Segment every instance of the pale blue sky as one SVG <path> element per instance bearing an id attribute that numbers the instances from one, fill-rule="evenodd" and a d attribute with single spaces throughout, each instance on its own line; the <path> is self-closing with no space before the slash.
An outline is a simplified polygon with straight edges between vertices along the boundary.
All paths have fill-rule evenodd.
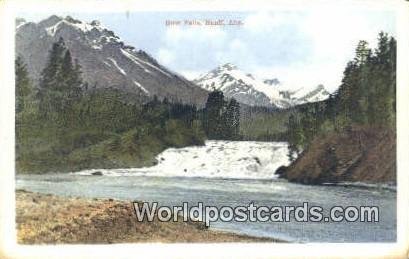
<path id="1" fill-rule="evenodd" d="M 358 40 L 363 39 L 375 44 L 378 31 L 383 30 L 395 36 L 395 18 L 393 12 L 379 11 L 334 9 L 330 10 L 247 12 L 166 12 L 102 13 L 55 13 L 62 16 L 70 15 L 74 18 L 89 22 L 99 20 L 103 26 L 114 31 L 127 44 L 146 51 L 167 67 L 191 79 L 214 68 L 219 65 L 228 62 L 236 64 L 239 68 L 263 78 L 277 78 L 287 85 L 296 88 L 303 86 L 312 87 L 322 82 L 330 91 L 336 89 L 339 84 L 346 62 L 352 58 L 354 49 Z M 195 27 L 189 26 L 169 27 L 165 26 L 165 20 L 184 20 L 187 19 L 238 19 L 244 22 L 244 26 L 206 27 Z M 38 21 L 48 17 L 52 13 L 21 13 L 18 15 L 29 21 Z"/>

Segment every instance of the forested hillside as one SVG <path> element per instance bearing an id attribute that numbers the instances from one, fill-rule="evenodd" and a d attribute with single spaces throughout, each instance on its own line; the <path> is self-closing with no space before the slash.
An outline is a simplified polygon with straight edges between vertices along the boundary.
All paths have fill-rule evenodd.
<path id="1" fill-rule="evenodd" d="M 48 61 L 37 84 L 30 78 L 23 60 L 19 57 L 15 61 L 16 84 L 16 166 L 17 172 L 73 171 L 88 168 L 104 168 L 137 167 L 152 165 L 155 161 L 154 157 L 168 147 L 181 147 L 191 145 L 203 145 L 207 135 L 214 139 L 238 139 L 240 108 L 235 100 L 226 101 L 221 92 L 210 93 L 206 107 L 199 110 L 195 105 L 170 102 L 165 98 L 160 100 L 155 96 L 151 99 L 141 103 L 130 100 L 129 94 L 117 89 L 91 87 L 81 79 L 81 67 L 76 60 L 72 60 L 71 54 L 62 37 L 58 42 L 54 43 L 50 51 Z"/>
<path id="2" fill-rule="evenodd" d="M 93 167 L 115 167 L 140 166 L 153 163 L 154 155 L 168 146 L 182 146 L 188 144 L 203 144 L 204 137 L 203 133 L 199 128 L 199 123 L 195 118 L 196 108 L 178 104 L 171 104 L 154 100 L 142 106 L 125 102 L 124 94 L 115 89 L 89 89 L 86 83 L 81 81 L 81 68 L 77 63 L 72 61 L 70 51 L 65 47 L 65 43 L 61 40 L 54 44 L 50 52 L 48 62 L 41 75 L 38 87 L 29 79 L 25 64 L 19 57 L 16 61 L 16 166 L 18 172 L 67 171 Z M 174 112 L 177 105 L 179 112 Z"/>
<path id="3" fill-rule="evenodd" d="M 378 45 L 376 49 L 370 49 L 367 42 L 361 40 L 356 47 L 355 58 L 347 64 L 340 87 L 329 99 L 321 102 L 303 105 L 299 107 L 290 115 L 288 123 L 288 138 L 290 147 L 289 156 L 291 160 L 295 161 L 286 172 L 280 172 L 293 181 L 312 182 L 351 180 L 355 181 L 361 179 L 370 180 L 394 181 L 396 168 L 395 154 L 396 140 L 396 40 L 381 32 L 378 38 Z M 358 170 L 361 177 L 355 177 Z"/>
<path id="4" fill-rule="evenodd" d="M 357 44 L 355 58 L 347 64 L 340 87 L 329 99 L 321 102 L 307 104 L 298 107 L 294 113 L 289 118 L 288 125 L 288 136 L 292 148 L 292 152 L 298 153 L 307 147 L 317 135 L 323 134 L 334 131 L 342 131 L 352 126 L 362 126 L 395 128 L 396 106 L 396 40 L 386 34 L 381 32 L 378 39 L 378 45 L 376 49 L 370 49 L 367 42 L 361 41 Z"/>
<path id="5" fill-rule="evenodd" d="M 265 107 L 249 106 L 243 106 L 241 110 L 240 123 L 240 133 L 242 140 L 270 141 L 287 141 L 287 127 L 289 115 L 294 112 L 294 108 L 282 109 L 274 109 Z"/>

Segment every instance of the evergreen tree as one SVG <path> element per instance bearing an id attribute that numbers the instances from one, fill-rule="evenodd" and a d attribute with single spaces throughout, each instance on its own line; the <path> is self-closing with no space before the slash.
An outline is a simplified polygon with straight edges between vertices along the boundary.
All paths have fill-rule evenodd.
<path id="1" fill-rule="evenodd" d="M 222 91 L 217 90 L 212 91 L 214 92 L 209 93 L 205 108 L 204 129 L 207 136 L 211 139 L 218 139 L 222 138 L 223 134 L 223 123 L 222 117 L 224 112 L 225 106 L 224 96 Z"/>
<path id="2" fill-rule="evenodd" d="M 213 92 L 209 93 L 207 101 L 205 106 L 203 118 L 203 127 L 206 134 L 210 139 L 239 139 L 240 131 L 240 105 L 234 98 L 227 102 L 224 99 L 223 91 L 215 90 Z"/>
<path id="3" fill-rule="evenodd" d="M 63 38 L 61 38 L 53 44 L 49 54 L 48 60 L 46 66 L 41 74 L 40 83 L 40 87 L 47 90 L 57 90 L 59 85 L 59 71 L 62 63 L 64 53 L 66 49 L 65 44 Z"/>
<path id="4" fill-rule="evenodd" d="M 298 118 L 293 115 L 289 118 L 287 134 L 288 138 L 290 151 L 289 156 L 291 160 L 297 151 L 308 146 L 308 145 L 318 134 L 333 130 L 341 131 L 352 126 L 371 126 L 394 127 L 396 112 L 396 40 L 385 33 L 381 32 L 378 38 L 378 47 L 374 50 L 370 50 L 366 41 L 360 41 L 356 47 L 355 58 L 346 64 L 341 84 L 338 90 L 326 100 L 322 102 L 306 104 L 296 109 Z"/>
<path id="5" fill-rule="evenodd" d="M 290 114 L 287 127 L 288 127 L 287 137 L 289 145 L 288 148 L 288 156 L 290 161 L 294 161 L 296 157 L 299 153 L 302 146 L 303 146 L 304 136 L 302 130 L 302 128 L 295 114 L 293 113 L 291 114 Z"/>
<path id="6" fill-rule="evenodd" d="M 32 91 L 32 87 L 31 82 L 29 78 L 28 73 L 26 66 L 21 58 L 17 57 L 15 61 L 15 116 L 16 144 L 17 142 L 16 148 L 19 149 L 24 130 L 23 128 L 30 124 L 32 117 L 33 112 L 32 101 L 32 97 L 31 95 Z"/>
<path id="7" fill-rule="evenodd" d="M 361 40 L 358 44 L 355 50 L 355 56 L 354 61 L 358 66 L 361 65 L 365 64 L 368 60 L 370 56 L 371 51 L 368 47 L 368 42 Z"/>
<path id="8" fill-rule="evenodd" d="M 81 68 L 77 61 L 74 66 L 70 52 L 66 47 L 63 39 L 61 37 L 58 42 L 54 43 L 50 52 L 47 64 L 41 74 L 39 95 L 40 103 L 40 112 L 41 116 L 51 122 L 58 123 L 62 126 L 66 125 L 76 119 L 76 115 L 74 111 L 75 102 L 79 101 L 82 91 Z"/>
<path id="9" fill-rule="evenodd" d="M 57 120 L 58 113 L 62 112 L 61 111 L 62 95 L 60 91 L 62 79 L 60 73 L 61 65 L 63 62 L 63 56 L 66 49 L 64 42 L 62 38 L 60 38 L 59 41 L 53 44 L 49 54 L 49 57 L 46 66 L 41 74 L 39 86 L 41 87 L 38 93 L 40 101 L 40 115 L 44 118 L 51 120 Z"/>
<path id="10" fill-rule="evenodd" d="M 224 139 L 238 139 L 239 137 L 240 125 L 240 106 L 238 102 L 233 98 L 229 101 L 229 102 L 226 109 L 224 113 L 223 120 L 224 126 L 223 135 Z"/>
<path id="11" fill-rule="evenodd" d="M 233 132 L 232 137 L 234 139 L 238 139 L 240 134 L 240 104 L 233 98 L 232 98 L 229 105 L 231 112 L 232 116 L 231 120 L 232 134 Z"/>
<path id="12" fill-rule="evenodd" d="M 61 103 L 61 118 L 64 125 L 69 122 L 75 121 L 74 110 L 74 105 L 77 100 L 78 102 L 82 90 L 81 85 L 82 87 L 81 71 L 80 66 L 77 61 L 75 65 L 73 65 L 71 54 L 69 50 L 67 49 L 64 54 L 58 76 L 61 80 L 58 89 L 62 96 Z"/>
<path id="13" fill-rule="evenodd" d="M 27 109 L 29 98 L 32 91 L 32 86 L 29 78 L 28 73 L 26 66 L 21 58 L 22 57 L 17 57 L 16 61 L 15 62 L 15 82 L 16 82 L 15 86 L 16 104 L 15 102 L 16 108 L 16 113 L 19 113 Z"/>

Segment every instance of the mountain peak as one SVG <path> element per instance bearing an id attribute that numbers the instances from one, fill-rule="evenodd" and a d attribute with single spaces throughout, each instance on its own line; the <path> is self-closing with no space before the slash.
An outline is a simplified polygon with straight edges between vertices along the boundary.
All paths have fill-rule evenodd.
<path id="1" fill-rule="evenodd" d="M 265 84 L 272 85 L 279 85 L 281 82 L 276 78 L 272 78 L 274 79 L 266 79 L 263 81 Z"/>
<path id="2" fill-rule="evenodd" d="M 54 25 L 59 22 L 63 20 L 65 18 L 55 15 L 51 15 L 51 16 L 46 19 L 45 19 L 38 23 L 41 27 L 49 27 Z"/>
<path id="3" fill-rule="evenodd" d="M 306 88 L 302 87 L 294 91 L 294 87 L 289 87 L 284 85 L 276 78 L 262 80 L 251 74 L 242 71 L 234 65 L 230 63 L 226 63 L 207 73 L 194 80 L 195 83 L 204 89 L 210 91 L 217 89 L 222 91 L 229 98 L 234 98 L 241 103 L 252 106 L 262 106 L 280 108 L 287 108 L 291 106 L 298 105 L 303 103 L 320 101 L 328 98 L 328 93 L 322 84 L 314 88 Z"/>
<path id="4" fill-rule="evenodd" d="M 325 85 L 319 84 L 316 88 L 316 90 L 326 90 L 324 86 Z"/>
<path id="5" fill-rule="evenodd" d="M 219 68 L 228 70 L 229 71 L 237 69 L 237 66 L 231 63 L 226 63 L 226 64 L 219 66 Z"/>
<path id="6" fill-rule="evenodd" d="M 101 25 L 100 21 L 96 20 L 93 20 L 90 24 L 93 26 L 101 26 Z"/>
<path id="7" fill-rule="evenodd" d="M 283 108 L 288 106 L 285 100 L 281 98 L 278 90 L 268 86 L 256 78 L 251 74 L 243 72 L 234 65 L 230 63 L 225 64 L 220 66 L 206 74 L 202 75 L 193 81 L 198 85 L 204 89 L 210 91 L 217 89 L 223 91 L 228 98 L 234 98 L 241 103 L 252 106 L 257 106 L 276 107 Z"/>
<path id="8" fill-rule="evenodd" d="M 77 24 L 83 23 L 79 20 L 75 19 L 70 16 L 67 16 L 63 19 L 68 22 L 70 23 Z"/>
<path id="9" fill-rule="evenodd" d="M 23 23 L 24 23 L 28 22 L 23 18 L 16 18 L 16 24 L 17 26 Z"/>
<path id="10" fill-rule="evenodd" d="M 45 29 L 50 36 L 54 36 L 56 31 L 63 28 L 73 28 L 87 34 L 92 36 L 90 37 L 105 36 L 108 38 L 115 38 L 119 41 L 119 37 L 117 36 L 111 31 L 102 26 L 100 22 L 96 20 L 94 20 L 90 23 L 76 19 L 70 16 L 63 17 L 55 15 L 53 15 L 37 23 L 29 23 L 36 26 L 40 29 Z M 26 22 L 20 22 L 24 20 L 17 17 L 16 22 L 17 29 L 21 25 L 28 23 Z"/>
<path id="11" fill-rule="evenodd" d="M 42 70 L 46 65 L 48 57 L 48 51 L 59 38 L 63 38 L 66 46 L 70 50 L 72 57 L 78 61 L 82 68 L 82 79 L 90 85 L 98 89 L 109 88 L 116 88 L 128 94 L 132 100 L 144 102 L 151 96 L 156 95 L 160 98 L 166 98 L 186 103 L 203 104 L 207 97 L 207 92 L 181 77 L 160 64 L 146 52 L 125 44 L 114 32 L 102 26 L 100 22 L 95 20 L 91 22 L 81 21 L 70 16 L 62 17 L 54 15 L 37 23 L 31 21 L 30 26 L 19 26 L 15 36 L 19 39 L 16 43 L 16 51 L 25 61 L 31 77 L 37 80 L 41 75 Z"/>

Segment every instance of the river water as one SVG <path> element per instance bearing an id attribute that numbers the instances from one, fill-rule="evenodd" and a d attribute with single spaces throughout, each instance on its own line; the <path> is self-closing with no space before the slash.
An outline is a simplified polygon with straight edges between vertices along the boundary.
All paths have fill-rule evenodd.
<path id="1" fill-rule="evenodd" d="M 289 164 L 287 156 L 287 144 L 281 142 L 207 141 L 205 146 L 166 150 L 157 157 L 158 165 L 148 168 L 124 169 L 103 169 L 87 170 L 67 174 L 53 173 L 38 175 L 19 175 L 16 179 L 16 187 L 32 191 L 68 196 L 111 198 L 131 201 L 138 200 L 153 202 L 168 206 L 181 206 L 183 202 L 188 202 L 189 206 L 195 206 L 199 201 L 208 206 L 247 206 L 250 202 L 257 206 L 302 206 L 304 202 L 308 202 L 308 206 L 320 206 L 324 208 L 324 216 L 329 215 L 329 209 L 334 206 L 377 206 L 379 210 L 379 222 L 295 222 L 293 217 L 290 222 L 225 222 L 219 221 L 211 223 L 211 228 L 258 236 L 277 238 L 297 242 L 396 242 L 396 191 L 379 187 L 335 186 L 310 186 L 291 183 L 281 179 L 277 179 L 273 172 L 280 166 Z M 97 170 L 103 176 L 92 176 Z"/>

